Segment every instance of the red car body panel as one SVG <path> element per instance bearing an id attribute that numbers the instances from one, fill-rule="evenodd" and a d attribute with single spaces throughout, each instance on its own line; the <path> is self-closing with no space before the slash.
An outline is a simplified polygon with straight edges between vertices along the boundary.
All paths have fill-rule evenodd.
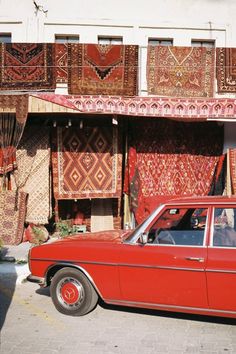
<path id="1" fill-rule="evenodd" d="M 236 317 L 236 248 L 218 247 L 212 247 L 213 219 L 214 205 L 218 208 L 236 208 L 236 199 L 225 197 L 204 197 L 202 198 L 185 198 L 171 201 L 157 210 L 154 219 L 158 219 L 165 209 L 172 208 L 203 208 L 205 215 L 208 214 L 205 228 L 204 241 L 201 246 L 143 244 L 138 241 L 133 242 L 132 238 L 136 231 L 109 231 L 81 234 L 61 240 L 32 248 L 30 252 L 30 269 L 33 277 L 46 278 L 48 273 L 56 265 L 77 267 L 86 274 L 103 300 L 109 303 L 176 311 L 214 315 Z M 147 223 L 145 229 L 150 229 Z"/>

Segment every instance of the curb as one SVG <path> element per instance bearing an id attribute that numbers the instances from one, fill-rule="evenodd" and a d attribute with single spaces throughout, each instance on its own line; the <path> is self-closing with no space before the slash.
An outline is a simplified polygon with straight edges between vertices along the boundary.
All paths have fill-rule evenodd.
<path id="1" fill-rule="evenodd" d="M 7 262 L 0 262 L 0 276 L 3 275 L 11 276 L 12 277 L 16 277 L 16 284 L 21 284 L 25 281 L 27 277 L 30 273 L 30 271 L 27 263 L 25 264 L 18 264 Z"/>

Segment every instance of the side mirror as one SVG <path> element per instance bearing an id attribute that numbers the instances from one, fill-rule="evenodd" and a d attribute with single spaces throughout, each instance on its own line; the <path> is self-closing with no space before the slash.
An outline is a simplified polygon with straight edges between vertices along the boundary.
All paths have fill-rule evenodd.
<path id="1" fill-rule="evenodd" d="M 141 244 L 146 244 L 148 241 L 148 233 L 145 232 L 140 235 L 140 240 Z"/>

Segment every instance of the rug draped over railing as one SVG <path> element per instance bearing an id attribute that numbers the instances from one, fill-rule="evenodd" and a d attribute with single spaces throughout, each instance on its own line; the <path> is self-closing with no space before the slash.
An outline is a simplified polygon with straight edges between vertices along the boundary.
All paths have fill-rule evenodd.
<path id="1" fill-rule="evenodd" d="M 57 83 L 67 83 L 68 81 L 68 44 L 66 43 L 55 43 L 55 54 L 56 80 Z"/>
<path id="2" fill-rule="evenodd" d="M 47 224 L 51 214 L 51 197 L 50 174 L 49 172 L 50 162 L 49 127 L 44 127 L 32 126 L 26 128 L 16 153 L 17 159 L 17 170 L 14 175 L 16 180 L 17 187 L 28 194 L 26 219 L 25 221 L 29 223 L 40 224 Z"/>
<path id="3" fill-rule="evenodd" d="M 129 134 L 130 138 L 129 145 L 130 147 L 127 166 L 124 190 L 130 195 L 131 203 L 131 208 L 135 213 L 136 220 L 140 222 L 151 209 L 161 201 L 170 197 L 197 195 L 205 195 L 209 194 L 214 173 L 218 160 L 222 153 L 223 137 L 223 129 L 214 123 L 186 123 L 170 121 L 163 119 L 156 121 L 149 120 L 144 123 L 139 119 L 130 128 Z"/>
<path id="4" fill-rule="evenodd" d="M 2 43 L 0 46 L 0 90 L 55 90 L 54 49 L 53 44 L 33 43 Z"/>
<path id="5" fill-rule="evenodd" d="M 120 197 L 121 193 L 121 173 L 122 159 L 119 135 L 118 130 L 116 126 L 109 126 L 91 127 L 87 126 L 80 130 L 78 127 L 67 128 L 57 127 L 54 139 L 54 145 L 52 153 L 53 179 L 53 186 L 55 199 L 64 199 L 105 198 Z"/>
<path id="6" fill-rule="evenodd" d="M 216 48 L 216 71 L 217 81 L 218 91 L 219 93 L 228 92 L 236 92 L 236 48 Z"/>
<path id="7" fill-rule="evenodd" d="M 68 60 L 69 70 L 68 85 L 70 94 L 74 94 L 117 95 L 132 96 L 137 94 L 138 53 L 138 46 L 134 45 L 110 45 L 88 44 L 69 44 Z"/>
<path id="8" fill-rule="evenodd" d="M 214 73 L 215 48 L 191 47 L 182 47 L 148 46 L 147 69 L 147 79 L 148 93 L 163 96 L 188 97 L 213 97 Z"/>

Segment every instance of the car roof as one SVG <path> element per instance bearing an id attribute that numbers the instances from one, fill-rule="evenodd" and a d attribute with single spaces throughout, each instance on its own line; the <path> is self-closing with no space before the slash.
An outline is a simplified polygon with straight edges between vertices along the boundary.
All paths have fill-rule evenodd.
<path id="1" fill-rule="evenodd" d="M 183 205 L 187 204 L 190 205 L 194 204 L 199 205 L 197 204 L 202 204 L 206 205 L 206 204 L 210 205 L 227 204 L 234 204 L 234 202 L 236 207 L 236 195 L 234 196 L 203 196 L 183 197 L 178 197 L 168 200 L 164 204 L 168 206 L 179 205 Z"/>

